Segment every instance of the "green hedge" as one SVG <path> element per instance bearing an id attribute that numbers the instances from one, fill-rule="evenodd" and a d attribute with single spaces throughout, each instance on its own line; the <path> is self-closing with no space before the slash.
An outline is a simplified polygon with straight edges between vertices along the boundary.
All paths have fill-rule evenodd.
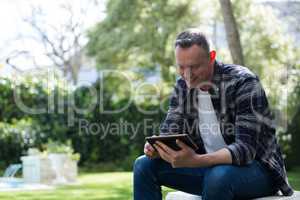
<path id="1" fill-rule="evenodd" d="M 74 104 L 78 107 L 85 108 L 93 103 L 93 99 L 90 94 L 88 87 L 82 87 L 78 88 L 74 91 L 69 92 L 63 89 L 56 87 L 49 91 L 38 82 L 24 82 L 16 84 L 7 79 L 0 80 L 0 116 L 1 120 L 0 127 L 0 165 L 5 166 L 13 162 L 20 162 L 19 158 L 24 155 L 29 148 L 34 147 L 43 150 L 45 144 L 49 140 L 64 142 L 71 140 L 74 150 L 81 154 L 80 165 L 91 165 L 99 163 L 115 163 L 121 166 L 117 167 L 129 169 L 135 157 L 142 153 L 144 142 L 144 137 L 158 131 L 158 127 L 154 130 L 149 129 L 144 133 L 144 127 L 143 120 L 147 119 L 158 125 L 165 115 L 160 111 L 154 114 L 144 114 L 139 111 L 135 103 L 131 103 L 129 107 L 120 113 L 112 114 L 105 114 L 99 111 L 100 102 L 106 110 L 111 109 L 116 109 L 126 105 L 128 98 L 124 98 L 117 100 L 113 100 L 114 91 L 110 89 L 104 89 L 105 99 L 100 99 L 99 95 L 94 108 L 90 112 L 82 113 L 75 112 L 72 108 Z M 118 132 L 120 134 L 111 133 L 102 138 L 105 134 L 104 131 L 95 132 L 79 126 L 88 123 L 91 128 L 99 126 L 106 128 L 111 124 L 122 125 L 122 120 L 135 126 L 140 125 L 136 137 L 131 138 L 131 130 Z M 20 107 L 20 103 L 16 103 L 16 95 L 27 106 L 31 108 L 47 108 L 49 111 L 38 114 L 26 113 Z M 150 110 L 157 109 L 159 106 L 145 103 L 139 106 L 146 110 Z M 100 94 L 100 82 L 96 82 L 92 87 Z M 48 105 L 50 99 L 54 99 L 52 107 Z M 57 101 L 60 97 L 61 101 Z"/>

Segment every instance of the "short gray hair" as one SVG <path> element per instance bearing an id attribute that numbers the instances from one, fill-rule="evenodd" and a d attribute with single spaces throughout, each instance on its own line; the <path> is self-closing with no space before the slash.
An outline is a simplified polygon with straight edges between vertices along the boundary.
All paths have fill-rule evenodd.
<path id="1" fill-rule="evenodd" d="M 202 33 L 199 29 L 195 28 L 190 28 L 192 29 L 188 29 L 178 34 L 175 43 L 175 47 L 180 46 L 178 47 L 184 48 L 188 48 L 195 44 L 204 49 L 208 56 L 209 55 L 210 49 L 210 47 L 207 38 L 204 33 Z"/>

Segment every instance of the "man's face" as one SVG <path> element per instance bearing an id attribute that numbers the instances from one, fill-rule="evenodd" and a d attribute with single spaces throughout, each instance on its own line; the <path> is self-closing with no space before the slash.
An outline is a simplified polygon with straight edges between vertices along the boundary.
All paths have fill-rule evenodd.
<path id="1" fill-rule="evenodd" d="M 191 47 L 187 48 L 182 48 L 178 46 L 176 47 L 175 52 L 176 61 L 178 69 L 179 74 L 183 77 L 186 82 L 188 88 L 200 88 L 206 82 L 210 80 L 213 73 L 213 62 L 210 62 L 210 59 L 206 52 L 205 52 L 203 48 L 202 48 L 197 45 L 192 45 Z"/>

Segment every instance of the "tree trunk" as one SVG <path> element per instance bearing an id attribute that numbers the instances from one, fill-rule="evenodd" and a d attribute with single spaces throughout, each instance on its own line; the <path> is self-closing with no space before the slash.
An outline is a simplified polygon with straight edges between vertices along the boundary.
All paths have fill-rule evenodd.
<path id="1" fill-rule="evenodd" d="M 227 39 L 232 59 L 235 64 L 244 65 L 244 62 L 242 49 L 241 45 L 240 38 L 236 22 L 234 16 L 231 3 L 230 0 L 219 0 L 221 7 L 221 9 L 225 26 L 226 34 Z"/>

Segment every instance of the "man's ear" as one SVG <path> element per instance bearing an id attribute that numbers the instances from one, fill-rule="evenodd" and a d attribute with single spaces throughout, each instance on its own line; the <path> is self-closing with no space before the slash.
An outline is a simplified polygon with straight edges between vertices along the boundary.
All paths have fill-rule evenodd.
<path id="1" fill-rule="evenodd" d="M 216 57 L 216 52 L 217 51 L 214 50 L 210 51 L 210 63 L 213 63 L 215 61 Z"/>

